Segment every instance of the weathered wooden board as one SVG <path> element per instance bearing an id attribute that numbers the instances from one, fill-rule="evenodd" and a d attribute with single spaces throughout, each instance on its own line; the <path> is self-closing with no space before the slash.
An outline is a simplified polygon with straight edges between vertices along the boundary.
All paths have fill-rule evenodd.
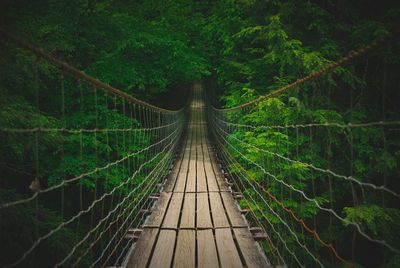
<path id="1" fill-rule="evenodd" d="M 180 230 L 178 233 L 176 251 L 175 249 L 174 263 L 173 267 L 181 268 L 188 268 L 195 267 L 195 250 L 196 247 L 195 242 L 195 231 L 193 230 Z"/>
<path id="2" fill-rule="evenodd" d="M 148 261 L 159 230 L 157 229 L 149 228 L 151 229 L 144 229 L 140 237 L 140 238 L 136 244 L 134 249 L 130 257 L 130 259 L 128 263 L 127 268 L 138 268 L 145 267 Z"/>
<path id="3" fill-rule="evenodd" d="M 159 199 L 158 199 L 154 208 L 151 214 L 145 224 L 144 227 L 160 227 L 161 224 L 165 214 L 170 199 L 172 194 L 166 192 L 162 192 L 160 195 Z"/>
<path id="4" fill-rule="evenodd" d="M 247 225 L 242 216 L 230 192 L 221 192 L 221 196 L 227 213 L 232 226 L 233 227 L 246 227 Z"/>
<path id="5" fill-rule="evenodd" d="M 196 152 L 194 151 L 192 151 L 192 153 L 189 165 L 189 169 L 187 177 L 187 182 L 185 191 L 188 192 L 192 192 L 192 193 L 196 192 Z"/>
<path id="6" fill-rule="evenodd" d="M 242 264 L 240 257 L 235 245 L 230 228 L 225 228 L 223 229 L 217 229 L 215 230 L 216 242 L 220 260 L 221 267 L 233 268 L 236 267 L 243 267 Z"/>
<path id="7" fill-rule="evenodd" d="M 208 268 L 219 267 L 218 259 L 218 255 L 216 247 L 213 233 L 211 229 L 207 229 L 205 230 L 198 230 L 197 233 L 198 263 L 198 267 L 201 268 Z"/>
<path id="8" fill-rule="evenodd" d="M 164 189 L 162 189 L 166 192 L 171 192 L 175 186 L 175 183 L 177 179 L 182 166 L 183 158 L 184 160 L 185 152 L 187 150 L 181 150 L 178 157 L 177 156 L 176 162 L 173 167 L 171 172 L 168 177 L 167 181 L 165 182 Z M 189 137 L 186 137 L 183 145 L 185 149 L 186 145 L 187 147 L 188 138 Z"/>
<path id="9" fill-rule="evenodd" d="M 200 149 L 200 157 L 198 151 L 198 158 L 200 158 L 202 160 L 197 162 L 197 192 L 207 192 L 207 184 L 205 170 L 204 171 L 203 156 L 201 150 L 202 150 L 200 146 L 199 151 Z"/>
<path id="10" fill-rule="evenodd" d="M 180 224 L 180 228 L 195 228 L 195 215 L 196 209 L 195 211 L 196 194 L 194 193 L 186 193 L 184 197 L 184 201 L 183 206 L 181 220 Z"/>
<path id="11" fill-rule="evenodd" d="M 207 193 L 197 193 L 197 228 L 210 228 L 214 227 L 212 225 L 210 213 L 208 195 Z"/>
<path id="12" fill-rule="evenodd" d="M 179 217 L 181 209 L 183 198 L 183 193 L 173 193 L 164 221 L 162 227 L 167 228 L 177 228 L 178 224 Z"/>
<path id="13" fill-rule="evenodd" d="M 256 245 L 254 240 L 250 232 L 247 228 L 234 228 L 233 230 L 241 252 L 243 257 L 244 257 L 246 266 L 250 268 L 267 267 L 271 267 L 264 255 L 260 251 Z"/>
<path id="14" fill-rule="evenodd" d="M 150 264 L 149 268 L 161 268 L 165 267 L 166 268 L 171 266 L 171 264 L 173 256 L 174 245 L 175 243 L 176 231 L 170 230 L 161 230 L 158 238 Z"/>
<path id="15" fill-rule="evenodd" d="M 214 226 L 215 228 L 228 227 L 229 227 L 229 223 L 222 202 L 220 195 L 218 192 L 209 192 L 211 210 Z"/>
<path id="16" fill-rule="evenodd" d="M 215 155 L 214 154 L 208 141 L 209 140 L 206 140 L 207 150 L 207 156 L 210 160 L 210 168 L 209 166 L 206 170 L 211 169 L 209 170 L 213 170 L 215 178 L 218 184 L 220 192 L 221 191 L 229 191 L 229 187 L 225 180 L 224 176 L 222 173 Z"/>
<path id="17" fill-rule="evenodd" d="M 201 87 L 195 87 L 194 92 L 194 98 L 191 104 L 191 116 L 185 143 L 173 169 L 151 214 L 143 226 L 144 230 L 133 248 L 127 267 L 225 267 L 270 267 L 269 263 L 253 239 L 246 222 L 242 216 L 230 192 L 230 188 L 226 182 L 209 142 L 206 127 L 203 101 L 201 95 Z"/>
<path id="18" fill-rule="evenodd" d="M 175 184 L 173 191 L 178 192 L 183 192 L 185 188 L 187 175 L 188 171 L 190 156 L 190 146 L 189 148 L 185 148 L 184 158 L 183 158 L 181 167 Z"/>

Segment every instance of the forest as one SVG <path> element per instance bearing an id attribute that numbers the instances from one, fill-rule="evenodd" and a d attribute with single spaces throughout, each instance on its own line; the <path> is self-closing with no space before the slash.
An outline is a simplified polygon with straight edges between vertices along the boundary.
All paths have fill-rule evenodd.
<path id="1" fill-rule="evenodd" d="M 122 240 L 125 217 L 134 225 L 140 225 L 143 218 L 132 218 L 128 211 L 141 210 L 123 202 L 135 197 L 143 208 L 151 206 L 146 199 L 173 162 L 173 153 L 185 131 L 186 118 L 185 109 L 193 82 L 201 82 L 206 91 L 209 133 L 223 163 L 245 198 L 239 201 L 240 206 L 251 211 L 246 219 L 253 225 L 263 226 L 269 238 L 259 244 L 272 264 L 293 267 L 400 267 L 400 42 L 399 38 L 400 6 L 397 1 L 347 0 L 200 0 L 2 0 L 0 4 L 0 202 L 0 266 L 52 267 L 61 260 L 61 267 L 95 267 L 120 262 L 128 246 L 113 241 L 115 232 Z M 165 113 L 150 106 L 134 104 L 100 90 L 76 76 L 65 74 L 51 64 L 6 38 L 4 31 L 91 76 L 136 98 L 173 112 Z M 394 37 L 381 46 L 352 61 L 278 96 L 262 99 L 252 106 L 237 107 L 279 89 L 332 63 L 348 53 L 394 33 Z M 101 219 L 118 208 L 118 217 L 111 215 L 115 225 Z M 144 187 L 148 175 L 153 184 Z"/>

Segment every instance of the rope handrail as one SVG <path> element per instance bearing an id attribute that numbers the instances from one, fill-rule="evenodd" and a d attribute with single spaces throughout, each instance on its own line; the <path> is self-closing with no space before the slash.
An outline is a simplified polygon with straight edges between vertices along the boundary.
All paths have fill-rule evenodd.
<path id="1" fill-rule="evenodd" d="M 262 198 L 264 203 L 269 209 L 275 217 L 277 217 L 282 224 L 286 227 L 296 240 L 297 244 L 307 252 L 315 262 L 319 264 L 319 266 L 324 267 L 324 265 L 319 261 L 315 255 L 311 253 L 307 246 L 299 241 L 299 237 L 297 235 L 282 218 L 279 214 L 274 211 L 268 203 L 269 202 L 266 202 L 264 198 L 257 190 L 254 186 L 254 185 L 250 183 L 251 186 L 256 193 Z M 242 182 L 241 183 L 244 189 L 245 188 L 246 188 Z M 248 178 L 244 177 L 248 182 L 249 182 Z M 223 147 L 222 146 L 222 150 L 227 150 Z"/>
<path id="2" fill-rule="evenodd" d="M 79 218 L 83 214 L 87 213 L 94 208 L 94 206 L 106 197 L 111 195 L 134 179 L 145 166 L 150 163 L 157 159 L 159 155 L 160 155 L 169 147 L 165 146 L 163 150 L 158 153 L 146 162 L 141 164 L 137 170 L 127 180 L 116 186 L 110 191 L 105 193 L 100 197 L 92 202 L 85 210 L 82 210 L 74 216 L 58 225 L 58 226 L 36 240 L 30 248 L 16 261 L 3 267 L 12 267 L 20 263 L 43 241 L 58 231 L 63 227 Z M 112 210 L 108 212 L 107 219 L 114 212 L 127 200 L 130 195 L 138 190 L 143 183 L 148 180 L 143 180 L 138 186 L 131 190 L 129 194 Z M 170 150 L 174 148 L 171 144 L 175 144 L 170 140 L 169 146 L 171 146 Z M 177 139 L 179 135 L 176 135 L 174 139 Z"/>
<path id="3" fill-rule="evenodd" d="M 182 111 L 184 107 L 178 110 L 170 110 L 159 107 L 138 99 L 129 94 L 124 92 L 97 79 L 89 75 L 65 62 L 56 58 L 53 56 L 45 52 L 44 50 L 18 38 L 0 28 L 0 41 L 3 41 L 3 38 L 9 40 L 15 43 L 22 48 L 29 51 L 33 53 L 38 57 L 43 59 L 50 63 L 61 71 L 70 75 L 78 80 L 82 80 L 94 86 L 112 94 L 123 98 L 134 104 L 140 105 L 155 111 L 160 112 L 174 114 Z"/>
<path id="4" fill-rule="evenodd" d="M 136 198 L 141 194 L 150 190 L 152 185 L 158 180 L 158 176 L 151 177 L 152 175 L 159 166 L 164 161 L 169 158 L 167 153 L 161 161 L 157 163 L 156 167 L 152 170 L 140 184 L 127 195 L 121 203 L 126 201 L 134 192 L 135 194 L 136 189 L 142 189 L 142 191 L 134 198 L 138 199 Z M 72 255 L 74 253 L 78 246 L 84 243 L 90 235 L 92 233 L 99 228 L 104 221 L 110 217 L 111 213 L 99 221 L 99 223 L 87 233 L 85 237 L 74 246 L 64 259 L 59 262 L 54 266 L 57 267 L 62 266 Z M 132 209 L 129 205 L 123 210 L 125 211 L 131 208 L 131 215 L 146 195 L 142 195 L 140 200 L 136 204 Z M 112 226 L 123 214 L 124 212 L 118 215 L 117 219 L 110 223 L 108 228 Z M 172 142 L 169 143 L 171 147 L 168 152 L 170 153 L 174 147 Z M 96 239 L 96 242 L 105 232 L 104 230 Z M 81 257 L 77 259 L 76 264 L 80 261 L 83 256 L 79 256 Z M 149 179 L 151 182 L 144 185 L 145 182 L 148 182 Z M 87 248 L 89 251 L 92 245 Z M 157 156 L 152 159 L 153 160 L 157 158 Z M 126 221 L 130 217 L 126 217 Z M 167 148 L 166 146 L 163 151 Z M 94 245 L 94 242 L 91 243 Z M 119 232 L 115 232 L 115 234 L 117 233 Z M 110 242 L 112 241 L 110 238 Z"/>
<path id="5" fill-rule="evenodd" d="M 156 146 L 161 144 L 167 140 L 168 140 L 174 135 L 180 131 L 177 129 L 161 140 L 146 147 L 134 152 L 127 155 L 122 158 L 118 159 L 115 161 L 107 164 L 101 167 L 97 167 L 94 169 L 69 179 L 65 179 L 57 184 L 47 188 L 43 189 L 37 191 L 30 197 L 9 202 L 0 204 L 0 209 L 3 208 L 11 207 L 16 205 L 20 205 L 31 201 L 38 197 L 41 194 L 47 193 L 49 192 L 65 186 L 67 184 L 73 182 L 78 181 L 86 177 L 94 174 L 100 171 L 105 170 L 111 167 L 123 162 L 128 159 L 134 157 L 132 156 L 138 155 Z"/>
<path id="6" fill-rule="evenodd" d="M 265 153 L 272 155 L 289 162 L 299 164 L 312 169 L 316 171 L 322 172 L 344 180 L 356 183 L 362 187 L 369 187 L 375 190 L 381 190 L 387 192 L 395 197 L 400 198 L 400 194 L 390 189 L 385 185 L 377 185 L 370 183 L 361 181 L 361 180 L 352 176 L 349 176 L 338 174 L 333 171 L 329 169 L 324 169 L 309 163 L 304 162 L 297 160 L 291 159 L 280 154 L 261 148 L 259 148 L 240 139 L 239 139 L 232 135 L 232 139 L 244 145 Z M 217 129 L 221 131 L 226 135 L 230 134 L 221 128 Z"/>
<path id="7" fill-rule="evenodd" d="M 12 54 L 21 50 L 35 57 L 32 73 L 35 83 L 55 81 L 41 81 L 40 71 L 37 67 L 38 59 L 51 67 L 51 71 L 59 75 L 60 91 L 41 92 L 41 86 L 35 87 L 33 103 L 29 103 L 37 114 L 46 120 L 35 120 L 27 117 L 28 124 L 21 120 L 8 120 L 0 129 L 0 135 L 5 137 L 4 142 L 23 138 L 31 157 L 21 169 L 28 169 L 30 178 L 22 182 L 21 193 L 17 195 L 7 195 L 0 203 L 0 213 L 7 213 L 24 209 L 24 205 L 34 212 L 33 234 L 26 247 L 17 250 L 14 257 L 1 261 L 1 266 L 9 267 L 23 265 L 36 258 L 35 253 L 58 235 L 62 235 L 70 231 L 74 235 L 63 250 L 58 265 L 63 266 L 70 262 L 75 266 L 91 259 L 92 252 L 96 252 L 96 263 L 105 261 L 104 265 L 114 260 L 115 250 L 110 250 L 111 242 L 116 248 L 124 240 L 127 230 L 142 225 L 146 214 L 142 208 L 148 202 L 148 207 L 155 202 L 148 196 L 161 190 L 163 180 L 168 173 L 171 166 L 187 121 L 190 93 L 183 108 L 176 110 L 170 110 L 158 107 L 138 99 L 91 76 L 35 46 L 16 37 L 0 29 L 0 46 L 11 49 Z M 47 209 L 47 201 L 54 197 L 60 197 L 59 203 L 55 198 L 51 208 L 59 218 L 54 224 L 43 227 L 39 217 L 41 210 Z M 50 112 L 52 117 L 47 120 L 47 103 L 41 103 L 44 96 L 54 95 L 54 107 Z M 46 152 L 52 152 L 55 161 L 53 166 L 45 166 L 41 160 Z M 77 203 L 69 207 L 65 203 L 76 198 Z M 105 248 L 102 242 L 109 238 L 109 242 Z M 49 265 L 54 266 L 53 260 L 48 260 Z M 26 60 L 25 64 L 33 64 Z"/>
<path id="8" fill-rule="evenodd" d="M 77 129 L 71 128 L 46 128 L 42 127 L 30 128 L 0 128 L 0 132 L 21 133 L 47 132 L 58 132 L 74 134 L 85 133 L 91 133 L 122 132 L 136 132 L 147 131 L 158 130 L 170 127 L 175 125 L 179 123 L 177 120 L 172 123 L 148 128 L 144 127 L 134 128 L 75 128 Z"/>
<path id="9" fill-rule="evenodd" d="M 298 79 L 295 81 L 289 84 L 271 92 L 254 100 L 234 107 L 228 108 L 217 108 L 213 106 L 211 107 L 214 109 L 221 112 L 231 112 L 243 109 L 250 106 L 255 105 L 264 100 L 271 98 L 276 97 L 293 89 L 309 81 L 311 81 L 325 74 L 330 72 L 337 67 L 342 66 L 364 55 L 373 50 L 383 46 L 389 42 L 392 39 L 400 36 L 400 31 L 395 31 L 377 40 L 376 40 L 365 46 L 355 50 L 352 50 L 345 55 L 340 58 L 321 68 L 317 71 L 315 71 L 310 74 Z"/>
<path id="10" fill-rule="evenodd" d="M 149 185 L 153 186 L 153 189 L 156 185 L 157 180 L 158 182 L 159 176 L 160 176 L 164 175 L 163 174 L 159 172 L 164 170 L 163 169 L 171 163 L 164 160 L 169 160 L 167 156 L 169 154 L 166 154 L 166 155 L 161 161 L 157 163 L 157 167 L 162 163 L 161 167 L 158 171 L 157 169 L 158 174 L 154 175 L 156 169 L 154 169 L 146 176 L 149 177 L 153 177 L 152 181 Z M 129 225 L 129 216 L 128 216 L 118 229 L 110 239 L 106 246 L 103 248 L 102 252 L 98 258 L 90 265 L 90 267 L 94 267 L 94 265 L 98 263 L 104 255 L 105 252 L 107 251 L 111 244 L 114 239 L 116 239 L 116 235 L 122 230 L 123 226 L 128 223 Z M 102 267 L 107 263 L 110 257 L 111 257 L 115 250 L 117 250 L 118 246 L 124 238 L 124 236 L 121 236 L 121 237 L 117 243 L 113 248 L 105 261 L 103 266 Z M 74 263 L 73 267 L 77 267 L 76 266 L 79 262 L 80 261 L 82 256 Z M 138 203 L 139 204 L 144 199 L 144 195 Z M 138 207 L 136 204 L 134 208 L 130 210 L 134 211 L 134 209 Z M 114 223 L 111 223 L 108 228 L 113 224 Z M 172 151 L 170 149 L 169 153 Z M 131 212 L 129 215 L 133 214 Z M 102 235 L 100 233 L 99 237 Z M 90 249 L 88 247 L 87 251 Z M 136 214 L 135 219 L 137 216 Z"/>
<path id="11" fill-rule="evenodd" d="M 291 184 L 284 181 L 268 171 L 262 166 L 246 156 L 226 139 L 222 138 L 223 142 L 234 150 L 244 159 L 251 164 L 256 166 L 259 169 L 265 174 L 272 178 L 284 186 L 300 194 L 307 200 L 314 203 L 318 209 L 319 208 L 321 210 L 331 214 L 339 220 L 346 224 L 352 225 L 356 228 L 360 235 L 361 235 L 370 241 L 380 244 L 386 247 L 392 251 L 398 254 L 400 253 L 400 249 L 387 243 L 386 240 L 380 239 L 376 239 L 372 237 L 363 231 L 360 225 L 357 223 L 344 218 L 337 213 L 337 212 L 332 209 L 321 206 L 319 202 L 314 198 L 308 196 L 304 191 L 299 189 L 295 187 Z"/>
<path id="12" fill-rule="evenodd" d="M 386 126 L 400 125 L 400 121 L 379 121 L 373 122 L 351 123 L 346 124 L 333 122 L 319 123 L 298 124 L 276 125 L 254 125 L 234 123 L 223 120 L 217 117 L 216 120 L 226 125 L 244 128 L 259 129 L 286 129 L 290 128 L 295 129 L 299 128 L 322 127 L 334 127 L 346 129 L 349 128 L 377 127 Z"/>
<path id="13" fill-rule="evenodd" d="M 287 241 L 282 237 L 281 233 L 277 231 L 274 225 L 265 214 L 263 210 L 262 210 L 254 199 L 251 195 L 249 195 L 250 199 L 251 199 L 253 204 L 256 206 L 258 211 L 260 211 L 264 219 L 266 220 L 273 231 L 278 237 L 283 244 L 285 248 L 288 252 L 296 261 L 300 267 L 306 267 L 305 265 L 301 263 L 296 254 L 291 250 L 289 248 L 287 244 Z M 220 146 L 220 147 L 224 152 L 224 147 L 221 142 L 221 141 L 218 140 L 217 142 Z M 246 197 L 244 196 L 245 201 L 249 207 L 251 207 Z M 225 153 L 221 155 L 224 157 L 226 157 Z M 286 266 L 287 266 L 284 260 L 285 259 L 282 259 L 284 262 Z"/>
<path id="14" fill-rule="evenodd" d="M 320 238 L 320 236 L 316 230 L 309 227 L 304 221 L 304 220 L 295 214 L 292 209 L 286 207 L 280 200 L 261 185 L 258 181 L 254 180 L 250 180 L 244 175 L 248 173 L 245 169 L 229 152 L 226 148 L 222 146 L 223 152 L 230 158 L 232 163 L 234 163 L 236 167 L 238 167 L 241 173 L 246 180 L 251 184 L 252 182 L 265 193 L 267 194 L 269 198 L 273 200 L 276 203 L 284 210 L 308 232 L 314 236 L 317 241 L 318 241 L 332 252 L 336 258 L 344 263 L 349 265 L 354 266 L 354 264 L 345 259 L 341 256 L 339 254 L 332 244 L 325 241 Z"/>

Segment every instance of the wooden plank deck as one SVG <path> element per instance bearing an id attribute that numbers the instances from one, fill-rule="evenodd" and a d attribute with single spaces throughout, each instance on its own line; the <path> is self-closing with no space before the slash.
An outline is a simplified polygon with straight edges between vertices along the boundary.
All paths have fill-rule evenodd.
<path id="1" fill-rule="evenodd" d="M 201 85 L 195 85 L 193 91 L 193 99 L 191 105 L 191 117 L 189 121 L 187 136 L 179 157 L 152 212 L 143 226 L 143 232 L 135 244 L 127 265 L 128 268 L 135 267 L 272 267 L 253 239 L 246 222 L 242 216 L 211 150 L 207 135 Z"/>

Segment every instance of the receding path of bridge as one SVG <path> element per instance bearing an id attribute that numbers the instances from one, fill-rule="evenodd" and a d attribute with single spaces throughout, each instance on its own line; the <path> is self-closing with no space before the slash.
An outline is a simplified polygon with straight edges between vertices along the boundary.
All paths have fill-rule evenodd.
<path id="1" fill-rule="evenodd" d="M 190 106 L 191 110 L 187 133 L 183 148 L 170 176 L 167 181 L 153 210 L 144 225 L 143 231 L 131 254 L 127 267 L 260 267 L 270 267 L 268 261 L 252 237 L 247 223 L 241 214 L 228 185 L 224 179 L 211 151 L 210 144 L 208 139 L 201 85 L 195 85 L 193 91 L 193 99 Z"/>

